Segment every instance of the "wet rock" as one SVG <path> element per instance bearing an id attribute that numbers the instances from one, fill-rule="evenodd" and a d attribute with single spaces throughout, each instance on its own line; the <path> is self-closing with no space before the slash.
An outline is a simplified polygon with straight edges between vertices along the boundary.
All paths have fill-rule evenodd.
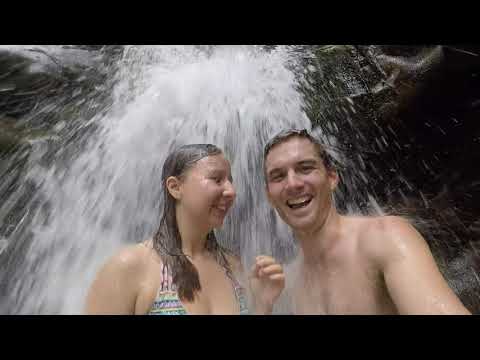
<path id="1" fill-rule="evenodd" d="M 6 117 L 2 117 L 4 118 L 0 118 L 0 153 L 9 151 L 13 147 L 18 144 L 20 140 L 20 136 L 14 127 L 15 119 Z"/>
<path id="2" fill-rule="evenodd" d="M 86 47 L 79 46 L 75 47 L 37 46 L 28 47 L 2 46 L 0 50 L 0 114 L 12 116 L 20 118 L 35 110 L 41 102 L 54 97 L 73 97 L 95 91 L 95 89 L 101 87 L 114 72 L 113 62 L 121 55 L 121 47 L 90 46 Z"/>

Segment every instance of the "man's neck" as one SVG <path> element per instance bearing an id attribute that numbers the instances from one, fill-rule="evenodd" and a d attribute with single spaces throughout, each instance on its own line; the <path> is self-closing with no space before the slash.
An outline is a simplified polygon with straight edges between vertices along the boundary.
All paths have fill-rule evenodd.
<path id="1" fill-rule="evenodd" d="M 305 266 L 314 265 L 318 264 L 328 253 L 328 249 L 332 247 L 333 243 L 337 242 L 339 238 L 340 229 L 342 225 L 342 217 L 332 205 L 325 219 L 319 221 L 316 227 L 313 228 L 309 231 L 295 231 L 294 234 L 300 244 L 303 261 Z"/>

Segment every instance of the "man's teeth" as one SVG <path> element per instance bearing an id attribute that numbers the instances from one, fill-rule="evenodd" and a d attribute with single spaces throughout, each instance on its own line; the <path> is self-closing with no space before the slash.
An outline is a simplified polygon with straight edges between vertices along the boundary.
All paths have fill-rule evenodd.
<path id="1" fill-rule="evenodd" d="M 307 196 L 293 200 L 287 201 L 287 204 L 290 208 L 295 209 L 303 207 L 309 204 L 312 198 L 313 197 Z"/>
<path id="2" fill-rule="evenodd" d="M 295 200 L 291 200 L 286 203 L 289 205 L 299 205 L 308 201 L 309 199 L 310 201 L 310 197 L 306 196 Z"/>

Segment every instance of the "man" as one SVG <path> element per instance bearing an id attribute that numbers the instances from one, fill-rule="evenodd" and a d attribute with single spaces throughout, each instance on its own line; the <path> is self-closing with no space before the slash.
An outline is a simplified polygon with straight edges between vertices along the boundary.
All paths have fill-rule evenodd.
<path id="1" fill-rule="evenodd" d="M 283 220 L 291 227 L 300 247 L 299 257 L 291 264 L 287 278 L 287 296 L 291 302 L 291 311 L 296 314 L 470 314 L 443 278 L 424 239 L 407 221 L 399 217 L 389 216 L 369 217 L 340 215 L 335 208 L 332 195 L 338 183 L 338 175 L 322 145 L 305 130 L 291 130 L 279 133 L 266 145 L 264 153 L 264 169 L 268 199 Z"/>

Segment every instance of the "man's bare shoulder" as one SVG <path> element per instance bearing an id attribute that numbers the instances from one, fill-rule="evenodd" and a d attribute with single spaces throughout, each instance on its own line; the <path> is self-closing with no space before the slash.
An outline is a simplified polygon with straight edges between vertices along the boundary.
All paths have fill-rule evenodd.
<path id="1" fill-rule="evenodd" d="M 403 231 L 412 227 L 411 223 L 406 219 L 402 217 L 398 216 L 367 216 L 363 217 L 359 217 L 358 220 L 369 235 L 381 235 L 394 231 Z"/>
<path id="2" fill-rule="evenodd" d="M 364 217 L 358 220 L 359 232 L 359 247 L 369 255 L 379 260 L 383 260 L 388 257 L 401 255 L 403 249 L 409 246 L 423 245 L 425 241 L 412 224 L 405 218 L 397 216 L 379 216 L 377 217 Z"/>
<path id="3" fill-rule="evenodd" d="M 355 228 L 359 235 L 363 237 L 373 238 L 382 237 L 388 234 L 393 234 L 399 232 L 407 232 L 415 230 L 409 220 L 399 216 L 363 216 L 361 217 L 349 217 L 350 228 Z"/>
<path id="4" fill-rule="evenodd" d="M 369 228 L 371 237 L 384 239 L 395 240 L 401 239 L 408 240 L 416 239 L 417 240 L 422 237 L 414 226 L 408 219 L 398 216 L 382 216 L 373 218 Z M 388 243 L 386 240 L 383 241 Z"/>

